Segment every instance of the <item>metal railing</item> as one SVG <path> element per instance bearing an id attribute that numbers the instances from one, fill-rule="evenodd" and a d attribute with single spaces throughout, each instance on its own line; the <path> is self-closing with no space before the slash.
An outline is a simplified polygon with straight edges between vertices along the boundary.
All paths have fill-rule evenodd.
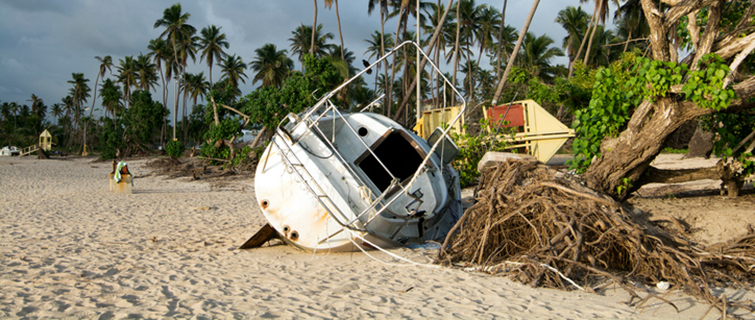
<path id="1" fill-rule="evenodd" d="M 355 227 L 356 223 L 366 214 L 375 210 L 372 216 L 362 226 L 366 226 L 383 212 L 403 194 L 411 196 L 411 188 L 440 144 L 449 138 L 449 132 L 464 114 L 466 109 L 466 103 L 461 95 L 439 69 L 418 45 L 410 40 L 401 44 L 342 84 L 322 97 L 314 106 L 304 112 L 301 117 L 294 116 L 288 117 L 280 122 L 271 140 L 288 166 L 292 168 L 309 190 L 328 213 L 343 227 L 351 230 L 365 232 L 365 229 Z M 435 142 L 420 164 L 408 183 L 401 183 L 360 136 L 355 128 L 345 119 L 344 115 L 333 103 L 330 99 L 338 92 L 347 86 L 369 70 L 396 53 L 403 47 L 411 45 L 416 48 L 438 76 L 442 79 L 444 100 L 445 104 L 446 88 L 450 88 L 462 104 L 460 111 L 454 119 L 442 131 L 441 137 Z M 312 175 L 294 153 L 291 148 L 302 140 L 292 137 L 290 132 L 295 131 L 301 123 L 306 123 L 306 131 L 296 137 L 302 137 L 315 131 L 321 139 L 337 158 L 359 182 L 362 187 L 367 185 L 360 177 L 335 146 L 335 130 L 333 130 L 333 136 L 330 140 L 319 126 L 321 120 L 329 115 L 335 127 L 335 120 L 340 119 L 348 129 L 391 177 L 391 183 L 380 195 L 376 196 L 370 193 L 370 205 L 349 221 L 347 217 L 335 203 L 323 190 Z M 397 187 L 401 189 L 386 201 L 389 193 Z M 291 145 L 285 142 L 284 135 L 291 139 Z M 275 138 L 282 139 L 283 145 L 277 142 Z M 372 106 L 383 95 L 368 105 Z M 404 218 L 410 220 L 411 216 Z M 290 130 L 285 130 L 287 125 Z"/>

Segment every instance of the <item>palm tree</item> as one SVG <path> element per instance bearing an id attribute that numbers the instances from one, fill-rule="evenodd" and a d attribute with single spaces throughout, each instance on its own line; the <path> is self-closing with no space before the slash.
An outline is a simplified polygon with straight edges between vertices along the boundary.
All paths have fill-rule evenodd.
<path id="1" fill-rule="evenodd" d="M 313 18 L 313 22 L 312 26 L 318 26 L 317 21 L 317 9 L 318 11 L 317 5 L 317 1 L 313 0 L 314 8 Z M 311 32 L 311 37 L 310 44 L 315 44 L 316 42 L 316 36 L 315 32 L 320 30 L 314 30 L 318 28 L 315 27 L 314 29 L 310 30 Z M 310 54 L 311 54 L 315 55 L 316 49 L 317 48 L 313 45 L 309 47 Z"/>
<path id="2" fill-rule="evenodd" d="M 287 50 L 278 50 L 274 44 L 266 44 L 262 47 L 255 50 L 256 56 L 250 65 L 250 69 L 256 72 L 252 84 L 254 84 L 258 81 L 262 80 L 262 86 L 269 87 L 273 86 L 280 88 L 283 82 L 288 75 L 290 70 L 294 68 L 293 60 L 286 56 Z"/>
<path id="3" fill-rule="evenodd" d="M 620 29 L 620 33 L 627 32 L 624 34 L 626 41 L 622 52 L 626 52 L 628 48 L 629 44 L 632 39 L 633 34 L 642 35 L 649 33 L 649 27 L 642 8 L 640 0 L 626 0 L 624 5 L 620 6 L 614 14 L 614 19 L 617 23 Z"/>
<path id="4" fill-rule="evenodd" d="M 527 31 L 534 15 L 537 9 L 540 0 L 534 0 L 531 8 L 528 14 L 528 16 L 517 40 L 517 43 L 514 48 L 510 57 L 503 75 L 499 81 L 497 86 L 496 91 L 491 102 L 491 105 L 495 106 L 497 103 L 502 91 L 503 87 L 506 83 L 507 78 L 510 72 L 519 50 L 524 39 L 525 34 Z"/>
<path id="5" fill-rule="evenodd" d="M 551 46 L 555 41 L 546 35 L 538 37 L 528 31 L 525 37 L 522 47 L 521 57 L 518 62 L 522 67 L 534 77 L 540 78 L 547 81 L 551 81 L 554 75 L 558 72 L 556 68 L 550 65 L 550 62 L 553 58 L 564 55 L 562 50 Z"/>
<path id="6" fill-rule="evenodd" d="M 477 22 L 479 27 L 476 31 L 475 36 L 479 42 L 480 48 L 477 63 L 479 67 L 480 60 L 483 54 L 488 47 L 492 47 L 494 43 L 494 33 L 500 30 L 501 19 L 500 12 L 493 7 L 485 5 L 479 6 L 479 14 L 477 18 Z"/>
<path id="7" fill-rule="evenodd" d="M 335 4 L 336 15 L 338 28 L 339 35 L 341 48 L 343 49 L 344 45 L 342 33 L 341 31 L 340 16 L 338 8 L 338 4 L 337 0 L 324 0 L 324 4 L 326 8 L 332 8 L 332 5 Z M 345 55 L 343 50 L 341 50 L 341 60 L 345 60 Z"/>
<path id="8" fill-rule="evenodd" d="M 86 83 L 90 80 L 85 78 L 83 73 L 72 73 L 72 80 L 67 81 L 67 83 L 74 85 L 69 91 L 73 99 L 73 106 L 75 114 L 74 120 L 77 124 L 80 119 L 80 112 L 82 108 L 82 104 L 88 100 L 86 99 L 90 96 L 89 92 L 92 91 Z"/>
<path id="9" fill-rule="evenodd" d="M 106 71 L 110 71 L 112 75 L 112 69 L 113 63 L 111 55 L 107 55 L 103 58 L 97 56 L 94 57 L 100 62 L 99 71 L 97 75 L 94 87 L 94 95 L 92 105 L 90 109 L 89 117 L 91 117 L 94 109 L 94 105 L 97 97 L 97 88 L 98 82 L 100 77 L 104 77 L 106 72 Z"/>
<path id="10" fill-rule="evenodd" d="M 166 28 L 160 36 L 160 38 L 165 37 L 169 38 L 173 46 L 174 62 L 179 63 L 186 60 L 184 54 L 184 59 L 179 59 L 178 54 L 179 54 L 178 43 L 183 42 L 187 39 L 191 39 L 196 32 L 195 28 L 187 23 L 190 16 L 190 13 L 181 13 L 181 6 L 180 3 L 165 9 L 163 13 L 163 18 L 156 21 L 153 27 L 155 28 L 162 27 Z M 176 88 L 173 115 L 174 115 L 173 124 L 173 138 L 174 140 L 176 135 L 175 133 L 176 113 L 178 102 L 178 93 Z M 182 74 L 185 70 L 185 63 L 181 69 L 180 68 Z"/>
<path id="11" fill-rule="evenodd" d="M 471 69 L 470 61 L 472 54 L 469 46 L 480 40 L 476 35 L 481 27 L 480 22 L 480 18 L 483 9 L 486 5 L 477 6 L 473 0 L 461 0 L 456 4 L 459 8 L 457 12 L 458 16 L 457 17 L 461 32 L 460 35 L 466 46 L 467 55 L 467 68 Z M 465 90 L 468 94 L 472 92 L 474 84 L 473 81 L 468 84 L 473 87 L 469 87 Z"/>
<path id="12" fill-rule="evenodd" d="M 574 61 L 577 57 L 576 52 L 579 45 L 579 41 L 586 30 L 588 21 L 589 15 L 579 7 L 568 6 L 566 9 L 559 11 L 555 22 L 560 24 L 567 32 L 568 35 L 563 39 L 563 44 L 562 48 L 566 50 L 569 58 L 569 66 L 570 70 Z"/>
<path id="13" fill-rule="evenodd" d="M 55 123 L 57 124 L 58 123 L 58 119 L 63 113 L 63 109 L 60 103 L 55 103 L 52 105 L 51 114 L 54 118 L 53 118 Z"/>
<path id="14" fill-rule="evenodd" d="M 100 89 L 102 97 L 102 105 L 106 113 L 109 111 L 112 117 L 116 117 L 116 114 L 120 114 L 123 105 L 121 102 L 123 95 L 120 89 L 113 80 L 109 79 L 105 79 Z"/>
<path id="15" fill-rule="evenodd" d="M 28 98 L 27 101 L 31 102 L 31 113 L 39 116 L 44 105 L 43 100 L 34 94 L 32 94 L 29 100 Z"/>
<path id="16" fill-rule="evenodd" d="M 331 46 L 325 42 L 328 40 L 333 39 L 333 33 L 321 33 L 322 29 L 322 25 L 318 25 L 314 33 L 312 31 L 312 26 L 300 25 L 297 29 L 292 32 L 293 37 L 288 39 L 291 43 L 291 53 L 297 55 L 300 62 L 303 62 L 303 55 L 308 52 L 317 57 L 321 57 L 327 54 L 327 49 Z M 310 34 L 315 34 L 314 41 L 310 40 Z M 311 46 L 313 42 L 315 46 Z"/>
<path id="17" fill-rule="evenodd" d="M 201 56 L 200 58 L 205 60 L 209 68 L 209 77 L 210 89 L 213 85 L 212 76 L 212 68 L 214 60 L 219 60 L 228 55 L 223 51 L 223 47 L 228 50 L 229 44 L 224 33 L 220 33 L 220 29 L 214 25 L 211 25 L 202 29 L 200 35 L 199 46 L 201 50 Z"/>
<path id="18" fill-rule="evenodd" d="M 234 54 L 226 57 L 225 59 L 221 59 L 218 65 L 221 67 L 221 74 L 223 78 L 228 79 L 234 90 L 238 90 L 238 81 L 245 83 L 245 79 L 247 77 L 244 71 L 247 67 L 247 64 L 243 62 L 242 58 L 238 57 Z"/>
<path id="19" fill-rule="evenodd" d="M 174 55 L 171 48 L 164 39 L 156 38 L 158 39 L 151 39 L 147 48 L 150 50 L 148 56 L 151 57 L 155 65 L 156 70 L 160 74 L 162 86 L 162 97 L 164 107 L 167 103 L 167 88 L 165 80 L 166 78 L 170 78 L 171 68 L 167 67 L 164 73 L 162 68 L 163 62 L 166 62 L 166 66 L 170 66 L 172 62 L 172 58 Z"/>
<path id="20" fill-rule="evenodd" d="M 379 57 L 385 56 L 385 49 L 386 47 L 385 38 L 386 40 L 384 28 L 388 13 L 388 0 L 368 0 L 368 15 L 371 14 L 375 7 L 375 3 L 379 1 L 380 11 L 380 18 L 381 22 L 380 37 L 381 41 L 380 46 L 380 52 Z M 387 77 L 388 71 L 388 64 L 383 62 L 384 72 L 384 77 Z M 387 84 L 384 80 L 383 92 L 387 94 L 389 91 Z M 376 72 L 376 78 L 378 73 Z"/>
<path id="21" fill-rule="evenodd" d="M 193 105 L 192 110 L 196 107 L 197 101 L 200 97 L 204 97 L 207 93 L 209 89 L 209 82 L 205 78 L 203 72 L 196 74 L 191 74 L 189 73 L 185 74 L 184 85 L 184 97 L 193 99 Z M 184 101 L 182 124 L 183 128 L 183 141 L 188 141 L 188 128 L 189 130 L 188 120 L 186 114 L 186 101 Z"/>
<path id="22" fill-rule="evenodd" d="M 118 80 L 123 86 L 123 93 L 124 105 L 128 108 L 130 101 L 131 91 L 131 87 L 136 85 L 136 63 L 132 56 L 127 56 L 119 60 L 119 65 L 117 68 L 118 73 L 119 71 Z"/>
<path id="23" fill-rule="evenodd" d="M 372 35 L 372 39 L 364 39 L 369 45 L 367 49 L 363 54 L 368 55 L 368 59 L 372 59 L 374 57 L 382 57 L 384 54 L 384 49 L 386 46 L 390 47 L 394 47 L 392 36 L 391 34 L 385 35 L 381 32 L 376 30 Z M 381 65 L 388 65 L 381 62 L 376 66 L 376 70 L 375 74 L 376 78 L 375 85 L 375 91 L 377 91 L 377 78 L 380 73 L 379 68 L 380 70 Z"/>
<path id="24" fill-rule="evenodd" d="M 141 52 L 135 61 L 135 68 L 136 84 L 139 89 L 147 91 L 154 88 L 157 81 L 157 73 L 154 62 L 152 63 L 148 55 L 143 55 Z"/>

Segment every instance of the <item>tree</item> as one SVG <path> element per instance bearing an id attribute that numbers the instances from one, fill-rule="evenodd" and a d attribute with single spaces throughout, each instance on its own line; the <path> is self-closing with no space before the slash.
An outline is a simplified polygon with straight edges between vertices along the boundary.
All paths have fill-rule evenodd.
<path id="1" fill-rule="evenodd" d="M 212 70 L 213 62 L 217 60 L 219 61 L 227 55 L 223 50 L 223 46 L 227 49 L 229 48 L 229 44 L 224 33 L 220 33 L 220 29 L 214 25 L 211 25 L 202 29 L 199 44 L 202 53 L 200 58 L 205 60 L 209 69 L 209 77 L 210 89 L 213 85 L 212 76 Z"/>
<path id="2" fill-rule="evenodd" d="M 52 106 L 51 114 L 54 118 L 55 123 L 57 124 L 58 123 L 58 119 L 62 114 L 63 116 L 63 108 L 62 108 L 60 103 L 54 103 Z M 3 107 L 5 107 L 5 104 L 3 104 Z"/>
<path id="3" fill-rule="evenodd" d="M 584 178 L 588 186 L 619 198 L 624 197 L 629 193 L 618 187 L 638 188 L 642 183 L 642 177 L 655 157 L 660 153 L 664 141 L 685 122 L 700 116 L 712 114 L 716 112 L 736 113 L 755 108 L 752 100 L 755 95 L 755 78 L 751 73 L 741 74 L 739 79 L 733 77 L 744 61 L 755 49 L 755 30 L 752 26 L 755 4 L 751 3 L 742 6 L 736 10 L 725 6 L 723 1 L 685 1 L 683 5 L 662 7 L 653 0 L 642 0 L 641 4 L 650 29 L 650 44 L 652 59 L 639 59 L 636 69 L 619 93 L 636 92 L 638 96 L 628 100 L 628 109 L 633 111 L 625 126 L 615 135 L 608 135 L 600 145 L 600 151 L 585 173 Z M 678 64 L 672 60 L 672 41 L 677 32 L 672 32 L 681 19 L 699 10 L 700 14 L 691 16 L 699 20 L 688 23 L 703 26 L 699 31 L 699 42 L 693 45 L 694 50 Z M 597 95 L 594 88 L 591 108 L 602 108 L 602 98 L 609 98 L 617 92 L 599 87 L 604 94 Z M 610 71 L 604 71 L 606 78 L 610 79 Z"/>
<path id="4" fill-rule="evenodd" d="M 539 4 L 539 0 L 534 0 L 528 16 L 522 29 L 516 44 L 503 75 L 499 81 L 495 94 L 493 97 L 491 105 L 495 106 L 497 103 L 512 67 L 522 43 L 525 35 L 528 29 L 534 15 Z"/>
<path id="5" fill-rule="evenodd" d="M 340 41 L 341 51 L 341 60 L 345 60 L 343 48 L 344 45 L 342 33 L 341 31 L 340 16 L 338 8 L 338 4 L 337 0 L 324 0 L 325 6 L 327 8 L 332 8 L 332 5 L 335 4 L 337 23 Z"/>
<path id="6" fill-rule="evenodd" d="M 577 49 L 579 46 L 581 37 L 586 31 L 588 19 L 588 14 L 579 7 L 568 6 L 566 9 L 559 11 L 555 22 L 560 24 L 567 32 L 568 35 L 564 38 L 562 48 L 565 49 L 569 58 L 569 67 L 570 69 L 576 58 L 577 53 Z"/>
<path id="7" fill-rule="evenodd" d="M 262 47 L 255 50 L 256 55 L 249 68 L 256 72 L 252 84 L 254 84 L 258 81 L 262 81 L 262 86 L 268 87 L 273 86 L 278 88 L 282 85 L 283 81 L 294 67 L 293 61 L 286 56 L 287 50 L 284 49 L 279 51 L 274 44 L 266 44 Z"/>
<path id="8" fill-rule="evenodd" d="M 244 82 L 247 77 L 244 71 L 247 67 L 247 64 L 243 62 L 242 58 L 235 55 L 235 54 L 226 57 L 219 62 L 219 66 L 221 67 L 221 73 L 222 77 L 228 79 L 234 90 L 238 90 L 238 82 L 246 83 Z"/>
<path id="9" fill-rule="evenodd" d="M 91 117 L 94 106 L 97 96 L 97 88 L 98 82 L 100 77 L 104 77 L 106 72 L 106 71 L 110 71 L 112 75 L 112 69 L 113 63 L 111 55 L 107 55 L 103 58 L 97 56 L 94 57 L 100 62 L 99 71 L 97 75 L 94 87 L 95 87 L 93 101 L 91 106 L 90 111 L 89 117 Z"/>
<path id="10" fill-rule="evenodd" d="M 136 85 L 136 63 L 132 56 L 127 56 L 119 60 L 119 65 L 117 68 L 118 73 L 119 71 L 118 80 L 123 86 L 123 98 L 127 109 L 130 99 L 131 87 Z"/>
<path id="11" fill-rule="evenodd" d="M 313 54 L 317 57 L 321 57 L 327 54 L 327 49 L 331 46 L 325 42 L 328 40 L 333 39 L 333 34 L 329 33 L 322 33 L 322 25 L 317 26 L 316 30 L 312 31 L 312 26 L 301 25 L 292 31 L 293 37 L 288 39 L 291 43 L 290 47 L 291 49 L 291 53 L 297 55 L 300 62 L 302 62 L 302 68 L 304 68 L 303 59 L 303 55 L 308 53 Z M 310 36 L 314 34 L 314 38 Z"/>
<path id="12" fill-rule="evenodd" d="M 164 115 L 169 111 L 161 104 L 152 100 L 150 92 L 143 90 L 138 90 L 132 93 L 131 102 L 131 107 L 125 112 L 124 117 L 127 138 L 125 140 L 135 149 L 139 149 L 143 150 L 148 149 L 157 134 Z"/>
<path id="13" fill-rule="evenodd" d="M 73 100 L 73 104 L 72 106 L 75 113 L 74 120 L 75 123 L 78 124 L 80 120 L 83 103 L 85 103 L 90 96 L 89 92 L 92 91 L 86 83 L 90 80 L 85 78 L 83 73 L 72 73 L 72 80 L 66 81 L 74 87 L 68 90 Z"/>
<path id="14" fill-rule="evenodd" d="M 560 75 L 556 67 L 551 66 L 550 62 L 553 58 L 565 55 L 560 49 L 550 46 L 555 42 L 545 34 L 537 38 L 534 34 L 528 32 L 525 37 L 522 47 L 522 54 L 519 63 L 528 73 L 535 77 L 540 78 L 546 81 L 552 81 L 555 75 Z"/>
<path id="15" fill-rule="evenodd" d="M 167 37 L 173 45 L 174 62 L 180 65 L 183 60 L 183 66 L 180 70 L 181 75 L 185 70 L 186 52 L 183 53 L 183 59 L 179 59 L 179 48 L 178 44 L 181 42 L 185 43 L 191 41 L 193 36 L 196 32 L 195 28 L 187 23 L 190 17 L 190 13 L 182 13 L 181 4 L 176 4 L 164 10 L 163 17 L 155 22 L 153 28 L 166 27 L 159 38 Z M 173 114 L 173 124 L 173 139 L 175 139 L 175 133 L 176 113 L 178 105 L 178 90 L 176 89 Z"/>
<path id="16" fill-rule="evenodd" d="M 150 89 L 154 89 L 154 87 L 157 81 L 157 72 L 155 68 L 155 64 L 150 61 L 149 55 L 144 55 L 140 53 L 135 62 L 135 72 L 136 84 L 139 89 L 149 91 Z"/>
<path id="17" fill-rule="evenodd" d="M 123 95 L 120 88 L 116 85 L 114 81 L 110 79 L 106 79 L 101 86 L 102 104 L 103 107 L 106 112 L 110 112 L 113 118 L 120 115 L 123 111 L 123 105 L 121 101 L 123 99 Z"/>

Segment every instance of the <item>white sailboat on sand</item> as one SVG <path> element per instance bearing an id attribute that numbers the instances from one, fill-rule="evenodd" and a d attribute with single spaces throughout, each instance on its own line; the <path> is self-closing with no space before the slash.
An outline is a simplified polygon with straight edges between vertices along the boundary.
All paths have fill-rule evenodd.
<path id="1" fill-rule="evenodd" d="M 438 127 L 427 141 L 385 116 L 368 112 L 349 113 L 338 109 L 331 100 L 334 95 L 350 83 L 404 46 L 412 46 L 421 51 L 414 42 L 407 41 L 323 97 L 313 106 L 299 114 L 289 114 L 276 128 L 256 170 L 255 185 L 257 204 L 269 223 L 240 248 L 255 247 L 276 236 L 287 243 L 306 250 L 354 251 L 361 247 L 388 247 L 420 243 L 430 240 L 441 240 L 462 214 L 462 208 L 458 173 L 449 164 L 459 150 L 449 136 L 450 127 L 464 114 L 465 104 L 457 117 L 444 129 Z M 461 96 L 425 54 L 432 68 L 445 83 L 445 87 L 463 103 Z"/>

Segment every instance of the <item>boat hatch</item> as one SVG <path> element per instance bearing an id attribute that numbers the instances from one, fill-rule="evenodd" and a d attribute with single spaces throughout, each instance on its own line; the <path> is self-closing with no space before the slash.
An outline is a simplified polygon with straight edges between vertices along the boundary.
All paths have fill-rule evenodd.
<path id="1" fill-rule="evenodd" d="M 357 159 L 355 163 L 368 177 L 382 193 L 390 186 L 392 179 L 391 173 L 401 182 L 412 177 L 421 164 L 426 154 L 423 151 L 405 132 L 398 130 L 391 130 L 378 140 L 371 148 L 375 156 L 368 150 Z M 389 169 L 390 175 L 385 169 Z M 376 155 L 380 162 L 375 159 Z M 380 161 L 385 167 L 381 166 Z"/>

